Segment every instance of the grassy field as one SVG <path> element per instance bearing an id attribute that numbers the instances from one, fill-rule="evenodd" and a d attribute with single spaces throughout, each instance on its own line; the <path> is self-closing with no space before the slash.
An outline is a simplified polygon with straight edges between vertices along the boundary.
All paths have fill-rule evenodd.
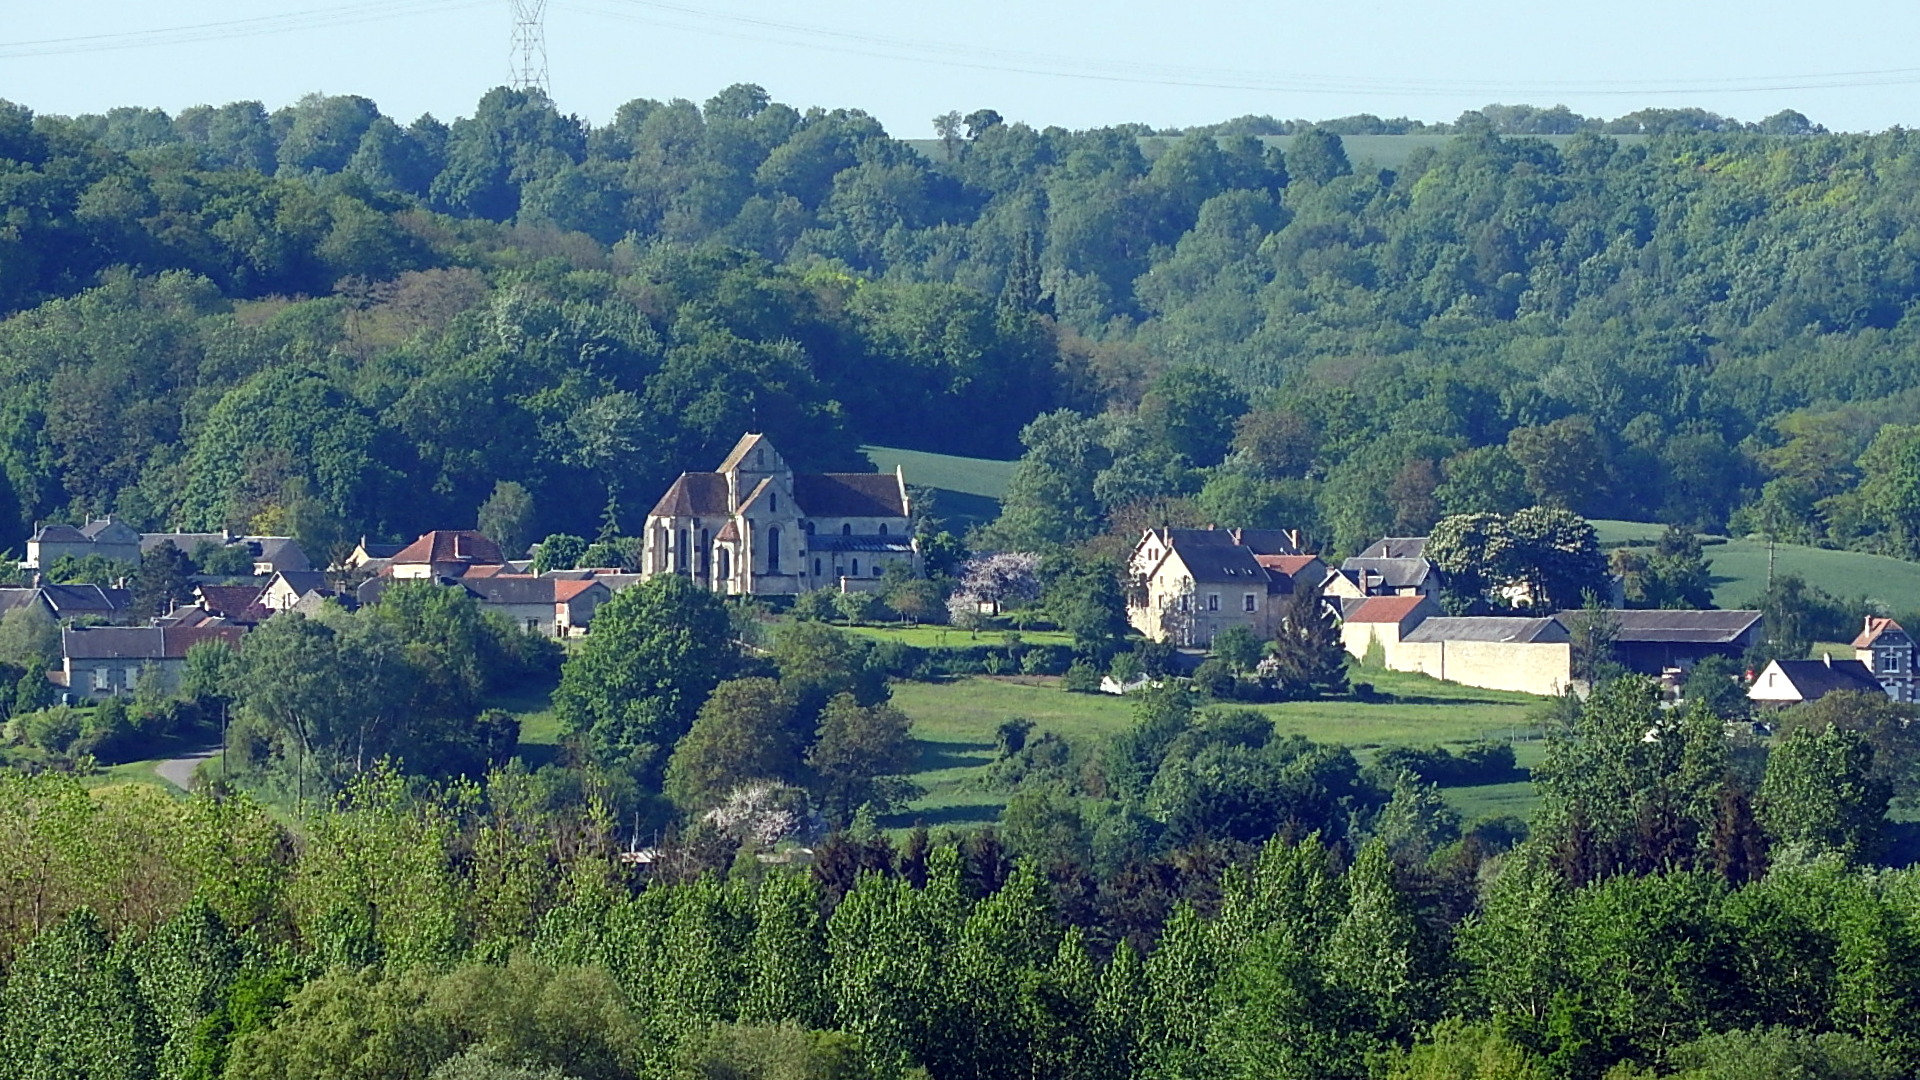
<path id="1" fill-rule="evenodd" d="M 988 787 L 986 770 L 996 756 L 996 730 L 1007 718 L 1024 717 L 1035 722 L 1034 734 L 1051 731 L 1073 742 L 1094 742 L 1125 729 L 1132 721 L 1133 703 L 1115 696 L 1065 693 L 1054 679 L 1026 677 L 976 677 L 945 683 L 902 683 L 895 686 L 894 703 L 912 718 L 921 756 L 914 780 L 928 792 L 890 825 L 983 823 L 997 819 L 1007 796 Z M 1524 767 L 1539 760 L 1538 729 L 1528 721 L 1541 700 L 1527 695 L 1479 690 L 1403 673 L 1367 672 L 1365 677 L 1392 699 L 1369 703 L 1347 700 L 1248 705 L 1273 720 L 1276 732 L 1350 745 L 1364 761 L 1380 746 L 1458 744 L 1484 739 L 1517 740 L 1516 755 Z M 1524 783 L 1450 790 L 1447 797 L 1470 818 L 1483 814 L 1526 813 L 1532 788 Z"/>
<path id="2" fill-rule="evenodd" d="M 1781 544 L 1773 546 L 1772 559 L 1775 574 L 1798 574 L 1810 584 L 1842 599 L 1866 595 L 1899 612 L 1920 610 L 1920 563 L 1860 553 Z M 1770 554 L 1766 542 L 1734 538 L 1725 543 L 1705 547 L 1713 578 L 1715 603 L 1722 607 L 1749 607 L 1765 592 Z M 1650 545 L 1659 537 L 1661 525 L 1596 519 L 1593 523 L 1603 545 Z"/>
<path id="3" fill-rule="evenodd" d="M 866 446 L 861 450 L 878 470 L 889 473 L 899 466 L 910 485 L 934 489 L 934 513 L 964 529 L 965 525 L 989 522 L 999 515 L 999 504 L 1016 462 L 971 458 L 873 446 Z"/>
<path id="4" fill-rule="evenodd" d="M 521 726 L 518 755 L 529 769 L 537 769 L 556 760 L 561 736 L 560 724 L 552 709 L 552 685 L 522 689 L 514 694 L 497 695 L 486 703 L 487 707 L 503 709 L 520 719 Z"/>

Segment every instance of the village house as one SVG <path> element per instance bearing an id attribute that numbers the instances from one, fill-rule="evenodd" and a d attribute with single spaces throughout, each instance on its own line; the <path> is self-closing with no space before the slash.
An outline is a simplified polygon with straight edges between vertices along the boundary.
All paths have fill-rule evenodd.
<path id="1" fill-rule="evenodd" d="M 251 575 L 265 577 L 283 571 L 307 571 L 312 569 L 311 561 L 294 538 L 281 536 L 236 536 L 229 533 L 171 533 L 144 533 L 140 535 L 140 551 L 142 556 L 168 542 L 191 558 L 207 547 L 238 547 L 245 551 L 252 564 Z"/>
<path id="2" fill-rule="evenodd" d="M 461 578 L 477 567 L 505 567 L 507 562 L 497 545 L 477 530 L 437 530 L 428 532 L 393 555 L 381 574 L 397 579 Z"/>
<path id="3" fill-rule="evenodd" d="M 62 632 L 62 666 L 52 679 L 75 697 L 102 697 L 148 689 L 167 694 L 179 691 L 189 649 L 202 642 L 217 642 L 238 649 L 246 629 L 232 626 L 173 626 L 157 627 L 116 627 L 70 628 Z"/>
<path id="4" fill-rule="evenodd" d="M 1856 659 L 1865 665 L 1889 697 L 1894 701 L 1907 702 L 1920 701 L 1920 671 L 1916 671 L 1916 647 L 1914 639 L 1892 618 L 1866 616 L 1861 634 L 1852 641 Z"/>
<path id="5" fill-rule="evenodd" d="M 577 580 L 567 578 L 490 572 L 494 567 L 485 567 L 468 576 L 430 579 L 440 586 L 461 589 L 473 598 L 483 612 L 497 615 L 524 632 L 549 637 L 577 636 L 586 632 L 597 609 L 614 595 L 614 590 L 600 577 Z M 377 604 L 397 579 L 377 576 L 361 584 L 354 595 L 358 605 Z"/>
<path id="6" fill-rule="evenodd" d="M 1161 529 L 1145 530 L 1129 559 L 1128 618 L 1135 629 L 1150 639 L 1187 647 L 1207 648 L 1220 632 L 1232 626 L 1245 626 L 1265 640 L 1277 635 L 1285 598 L 1298 588 L 1318 586 L 1325 578 L 1326 565 L 1302 550 L 1299 533 L 1287 530 Z"/>
<path id="7" fill-rule="evenodd" d="M 1441 590 L 1441 579 L 1437 569 L 1423 554 L 1426 537 L 1391 537 L 1381 539 L 1340 565 L 1340 573 L 1361 596 L 1437 596 Z"/>
<path id="8" fill-rule="evenodd" d="M 1835 659 L 1829 654 L 1819 659 L 1771 661 L 1748 690 L 1749 699 L 1760 704 L 1779 706 L 1817 700 L 1829 693 L 1840 691 L 1884 693 L 1884 689 L 1865 662 L 1855 659 Z"/>
<path id="9" fill-rule="evenodd" d="M 650 510 L 644 533 L 640 574 L 645 578 L 669 573 L 684 575 L 706 588 L 731 595 L 791 595 L 827 587 L 865 591 L 877 589 L 888 567 L 899 566 L 917 575 L 921 568 L 903 473 L 796 474 L 764 435 L 749 433 L 742 438 L 714 472 L 684 472 Z"/>
<path id="10" fill-rule="evenodd" d="M 332 597 L 335 593 L 328 581 L 326 574 L 315 571 L 290 571 L 275 574 L 257 597 L 257 603 L 269 611 L 276 612 L 292 610 L 301 599 L 311 594 L 318 594 L 321 598 Z"/>
<path id="11" fill-rule="evenodd" d="M 26 545 L 26 558 L 22 565 L 30 569 L 47 569 L 63 558 L 83 559 L 92 556 L 135 565 L 140 561 L 140 533 L 111 516 L 100 519 L 90 519 L 81 527 L 53 524 L 39 526 Z"/>

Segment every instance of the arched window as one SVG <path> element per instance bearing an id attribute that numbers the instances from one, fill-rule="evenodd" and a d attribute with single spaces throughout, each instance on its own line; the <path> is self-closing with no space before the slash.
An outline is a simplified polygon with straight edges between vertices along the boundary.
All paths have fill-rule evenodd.
<path id="1" fill-rule="evenodd" d="M 699 573 L 704 578 L 710 573 L 711 544 L 710 530 L 702 528 L 700 532 L 699 553 Z"/>
<path id="2" fill-rule="evenodd" d="M 852 535 L 852 527 L 850 523 L 843 524 L 842 531 L 842 536 L 848 536 Z"/>
<path id="3" fill-rule="evenodd" d="M 804 533 L 808 536 L 814 535 L 815 531 L 815 525 L 812 521 L 803 522 L 803 527 Z"/>
<path id="4" fill-rule="evenodd" d="M 681 529 L 679 537 L 679 550 L 677 556 L 675 569 L 683 573 L 690 573 L 693 569 L 691 533 L 691 529 Z"/>
<path id="5" fill-rule="evenodd" d="M 770 512 L 778 512 L 778 498 L 777 493 L 769 492 L 769 508 Z"/>
<path id="6" fill-rule="evenodd" d="M 823 571 L 822 560 L 816 556 L 813 561 L 813 573 L 815 577 L 820 577 Z"/>
<path id="7" fill-rule="evenodd" d="M 860 564 L 857 557 L 851 560 L 851 577 L 857 577 L 860 575 Z"/>
<path id="8" fill-rule="evenodd" d="M 766 568 L 768 573 L 779 573 L 780 555 L 780 531 L 778 527 L 771 527 L 767 534 L 767 545 Z"/>
<path id="9" fill-rule="evenodd" d="M 718 550 L 718 561 L 719 577 L 723 583 L 731 581 L 731 563 L 730 550 L 723 547 Z"/>
<path id="10" fill-rule="evenodd" d="M 885 524 L 880 524 L 878 531 L 878 535 L 883 536 L 889 535 L 889 527 Z"/>

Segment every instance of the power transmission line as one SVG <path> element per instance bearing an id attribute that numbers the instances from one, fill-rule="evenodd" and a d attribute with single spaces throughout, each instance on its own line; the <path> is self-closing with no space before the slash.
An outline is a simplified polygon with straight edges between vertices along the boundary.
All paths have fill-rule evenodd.
<path id="1" fill-rule="evenodd" d="M 544 14 L 548 0 L 513 0 L 512 66 L 511 86 L 521 90 L 538 90 L 544 95 L 549 94 L 548 69 L 544 33 Z"/>
<path id="2" fill-rule="evenodd" d="M 1405 96 L 1455 96 L 1472 93 L 1526 97 L 1558 95 L 1640 96 L 1649 94 L 1738 93 L 1920 84 L 1920 67 L 1707 79 L 1556 81 L 1522 83 L 1485 80 L 1389 79 L 1317 74 L 1233 71 L 1216 67 L 1193 67 L 1086 60 L 1052 54 L 1014 52 L 953 43 L 919 41 L 850 32 L 710 9 L 666 0 L 559 0 L 569 8 L 591 14 L 720 37 L 805 47 L 823 51 L 971 69 L 1133 84 L 1314 94 Z"/>
<path id="3" fill-rule="evenodd" d="M 0 42 L 0 58 L 21 58 L 183 45 L 354 25 L 492 5 L 492 0 L 383 0 L 377 3 L 364 3 L 262 16 L 141 30 L 14 42 Z"/>

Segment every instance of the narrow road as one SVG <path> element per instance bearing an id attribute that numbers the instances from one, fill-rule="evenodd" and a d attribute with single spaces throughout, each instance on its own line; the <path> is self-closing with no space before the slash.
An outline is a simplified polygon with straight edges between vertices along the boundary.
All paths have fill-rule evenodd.
<path id="1" fill-rule="evenodd" d="M 219 752 L 220 747 L 212 746 L 183 757 L 165 760 L 156 764 L 154 770 L 161 778 L 184 791 L 190 790 L 191 779 L 199 765 Z"/>

